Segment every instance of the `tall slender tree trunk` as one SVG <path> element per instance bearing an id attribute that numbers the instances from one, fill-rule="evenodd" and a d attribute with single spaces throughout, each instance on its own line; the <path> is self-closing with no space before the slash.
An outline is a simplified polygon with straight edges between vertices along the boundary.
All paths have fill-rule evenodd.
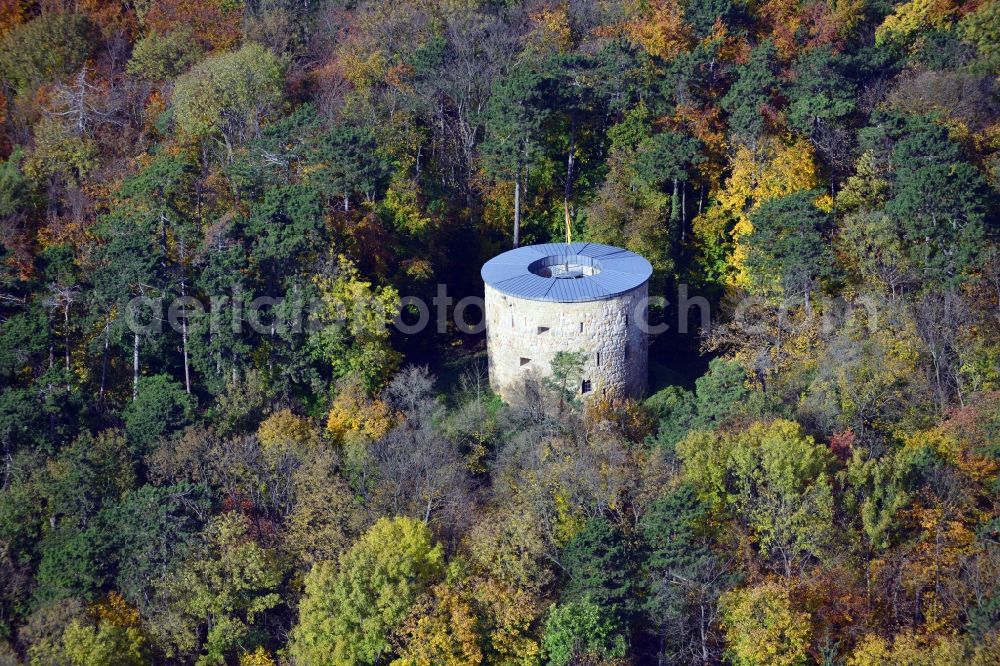
<path id="1" fill-rule="evenodd" d="M 191 390 L 188 349 L 188 332 L 186 302 L 185 300 L 185 311 L 181 321 L 182 329 L 182 351 L 186 392 L 190 394 Z M 180 243 L 181 275 L 181 279 L 180 283 L 182 299 L 186 298 L 185 259 L 185 245 L 183 241 Z"/>
<path id="2" fill-rule="evenodd" d="M 519 163 L 516 170 L 515 179 L 514 204 L 514 220 L 513 247 L 516 248 L 519 246 L 521 217 L 521 167 Z"/>
<path id="3" fill-rule="evenodd" d="M 70 391 L 69 379 L 69 375 L 71 371 L 70 351 L 69 330 L 69 302 L 68 299 L 64 305 L 64 337 L 65 367 L 67 375 L 66 391 Z"/>
<path id="4" fill-rule="evenodd" d="M 167 252 L 167 222 L 165 214 L 161 211 L 160 216 L 160 240 L 161 250 L 166 256 Z"/>
<path id="5" fill-rule="evenodd" d="M 680 219 L 680 207 L 679 184 L 679 179 L 675 178 L 673 180 L 673 186 L 671 200 L 671 223 L 679 223 Z"/>
<path id="6" fill-rule="evenodd" d="M 68 306 L 64 306 L 64 344 L 65 366 L 68 373 L 70 370 L 70 353 L 69 330 L 69 311 Z"/>
<path id="7" fill-rule="evenodd" d="M 134 333 L 133 356 L 133 401 L 136 400 L 138 391 L 139 371 L 139 350 L 140 340 L 139 333 Z"/>
<path id="8" fill-rule="evenodd" d="M 188 347 L 187 321 L 185 316 L 182 320 L 182 350 L 186 391 L 189 395 L 191 392 L 191 387 L 189 366 Z"/>
<path id="9" fill-rule="evenodd" d="M 686 238 L 686 180 L 682 184 L 681 207 L 681 242 L 683 243 Z"/>
<path id="10" fill-rule="evenodd" d="M 99 397 L 103 399 L 106 383 L 108 361 L 109 359 L 109 338 L 111 321 L 109 316 L 106 320 L 104 335 L 104 346 L 102 360 L 101 383 L 100 381 Z"/>
<path id="11" fill-rule="evenodd" d="M 566 227 L 567 243 L 571 243 L 571 235 L 572 217 L 570 211 L 570 202 L 572 195 L 572 182 L 575 157 L 575 134 L 571 127 L 569 147 L 568 151 L 566 177 L 564 191 L 564 211 Z M 563 408 L 560 405 L 560 414 Z"/>
<path id="12" fill-rule="evenodd" d="M 572 182 L 575 157 L 575 132 L 571 129 L 570 134 L 570 138 L 567 161 L 567 166 L 564 193 L 564 203 L 566 210 L 569 210 L 569 203 L 572 197 Z"/>
<path id="13" fill-rule="evenodd" d="M 699 625 L 700 636 L 701 658 L 703 664 L 708 664 L 709 662 L 708 640 L 707 629 L 708 622 L 705 611 L 705 603 L 700 604 L 701 618 Z"/>

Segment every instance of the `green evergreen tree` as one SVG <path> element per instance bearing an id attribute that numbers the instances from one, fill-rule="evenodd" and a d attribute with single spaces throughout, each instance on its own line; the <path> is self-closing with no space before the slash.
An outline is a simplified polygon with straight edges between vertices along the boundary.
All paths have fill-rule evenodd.
<path id="1" fill-rule="evenodd" d="M 746 262 L 747 269 L 755 286 L 766 294 L 778 289 L 787 297 L 803 294 L 807 310 L 811 305 L 810 299 L 818 280 L 829 275 L 832 258 L 824 233 L 831 224 L 830 216 L 816 207 L 815 200 L 822 192 L 805 190 L 783 197 L 766 201 L 751 215 L 753 231 L 748 240 L 750 248 Z"/>
<path id="2" fill-rule="evenodd" d="M 720 101 L 721 107 L 729 113 L 729 123 L 730 131 L 739 141 L 753 145 L 764 131 L 766 122 L 765 107 L 769 106 L 777 91 L 777 68 L 775 46 L 770 42 L 764 42 L 752 50 L 748 63 L 736 67 L 736 78 L 725 95 Z"/>
<path id="3" fill-rule="evenodd" d="M 344 213 L 350 211 L 351 199 L 360 196 L 370 204 L 387 188 L 390 169 L 389 161 L 381 155 L 373 133 L 370 129 L 338 125 L 321 134 L 310 148 L 309 158 L 314 166 L 310 175 L 310 183 L 332 201 L 339 200 L 342 204 Z"/>
<path id="4" fill-rule="evenodd" d="M 718 639 L 715 625 L 718 614 L 718 596 L 739 579 L 725 559 L 716 556 L 711 547 L 709 522 L 711 517 L 710 509 L 699 498 L 694 488 L 684 483 L 653 502 L 639 525 L 644 547 L 643 571 L 648 591 L 644 605 L 658 640 L 663 659 L 668 663 L 681 663 L 693 657 L 706 661 L 718 656 Z"/>
<path id="5" fill-rule="evenodd" d="M 635 562 L 632 550 L 624 535 L 610 524 L 604 517 L 591 518 L 564 548 L 561 558 L 567 579 L 562 595 L 564 599 L 589 599 L 616 617 L 623 628 L 633 620 L 636 602 Z"/>
<path id="6" fill-rule="evenodd" d="M 789 106 L 787 114 L 790 127 L 807 135 L 811 135 L 822 124 L 836 123 L 855 110 L 855 96 L 852 83 L 843 75 L 841 61 L 829 45 L 817 48 L 803 50 L 795 63 L 793 80 L 788 87 Z"/>
<path id="7" fill-rule="evenodd" d="M 533 167 L 543 154 L 543 128 L 548 119 L 550 112 L 545 101 L 550 80 L 534 67 L 522 66 L 513 70 L 511 76 L 498 79 L 494 86 L 485 115 L 485 136 L 481 149 L 483 168 L 490 177 L 514 182 L 514 215 L 513 246 L 519 246 L 521 233 L 521 215 L 525 185 L 528 170 Z"/>
<path id="8" fill-rule="evenodd" d="M 717 427 L 750 397 L 750 391 L 747 387 L 747 373 L 738 363 L 721 358 L 716 358 L 710 361 L 708 371 L 696 380 L 695 401 L 697 416 L 696 424 L 700 427 Z"/>

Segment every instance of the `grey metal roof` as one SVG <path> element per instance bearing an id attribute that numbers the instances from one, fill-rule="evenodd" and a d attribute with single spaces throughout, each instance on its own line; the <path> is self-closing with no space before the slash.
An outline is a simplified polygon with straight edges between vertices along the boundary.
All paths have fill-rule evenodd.
<path id="1" fill-rule="evenodd" d="M 481 275 L 486 284 L 503 293 L 524 299 L 559 302 L 582 302 L 612 297 L 629 291 L 645 283 L 652 273 L 652 267 L 644 257 L 622 248 L 594 243 L 579 242 L 571 244 L 554 243 L 525 246 L 505 252 L 491 259 L 482 266 Z M 558 255 L 578 255 L 591 258 L 600 271 L 595 274 L 572 278 L 544 277 L 529 271 L 528 266 L 539 259 Z"/>

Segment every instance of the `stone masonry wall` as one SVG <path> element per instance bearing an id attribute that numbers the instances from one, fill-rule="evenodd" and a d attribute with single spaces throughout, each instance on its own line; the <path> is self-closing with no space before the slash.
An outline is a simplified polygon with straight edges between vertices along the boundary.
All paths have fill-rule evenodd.
<path id="1" fill-rule="evenodd" d="M 644 284 L 624 294 L 602 300 L 568 303 L 530 300 L 507 295 L 486 284 L 485 302 L 490 383 L 493 388 L 508 402 L 521 391 L 524 379 L 534 374 L 545 376 L 551 372 L 551 361 L 557 351 L 584 352 L 586 357 L 582 380 L 589 380 L 591 391 L 583 397 L 641 397 L 646 390 L 648 357 L 647 338 L 639 324 L 646 319 L 645 300 L 648 286 Z"/>

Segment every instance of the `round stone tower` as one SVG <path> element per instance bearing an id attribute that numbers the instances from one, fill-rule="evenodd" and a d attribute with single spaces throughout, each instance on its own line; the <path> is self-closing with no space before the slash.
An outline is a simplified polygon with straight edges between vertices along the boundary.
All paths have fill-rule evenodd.
<path id="1" fill-rule="evenodd" d="M 645 327 L 650 262 L 629 250 L 600 244 L 579 242 L 570 244 L 554 243 L 521 247 L 496 256 L 483 266 L 481 273 L 485 283 L 485 308 L 490 384 L 507 402 L 523 391 L 525 378 L 550 374 L 552 361 L 557 351 L 582 352 L 586 358 L 577 392 L 583 397 L 640 397 L 646 391 L 648 351 Z"/>

